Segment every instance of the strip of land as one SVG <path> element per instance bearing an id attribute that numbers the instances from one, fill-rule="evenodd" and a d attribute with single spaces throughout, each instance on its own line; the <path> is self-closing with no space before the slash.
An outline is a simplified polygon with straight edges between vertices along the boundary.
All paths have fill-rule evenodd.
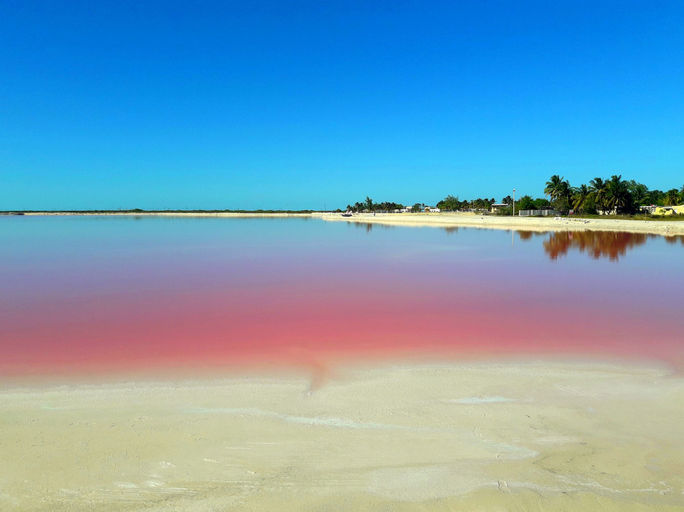
<path id="1" fill-rule="evenodd" d="M 684 511 L 684 445 L 681 439 L 681 420 L 684 415 L 684 380 L 660 367 L 542 361 L 429 365 L 416 362 L 370 368 L 342 368 L 314 391 L 306 375 L 239 376 L 200 380 L 8 386 L 0 390 L 0 511 L 202 511 L 206 510 L 293 511 L 345 510 L 442 511 L 511 510 Z"/>
<path id="2" fill-rule="evenodd" d="M 653 220 L 603 219 L 593 219 L 558 217 L 528 217 L 485 215 L 481 215 L 469 213 L 404 213 L 370 214 L 355 214 L 350 217 L 343 217 L 339 214 L 317 214 L 326 221 L 339 221 L 380 224 L 396 226 L 470 227 L 490 229 L 533 231 L 580 231 L 585 230 L 642 233 L 665 235 L 684 235 L 684 221 Z"/>
<path id="3" fill-rule="evenodd" d="M 219 211 L 215 212 L 209 211 L 143 211 L 139 212 L 131 211 L 55 211 L 37 212 L 32 211 L 30 212 L 8 212 L 5 214 L 14 215 L 37 216 L 124 216 L 147 217 L 226 217 L 230 218 L 273 217 L 277 218 L 282 217 L 310 217 L 313 215 L 309 212 L 229 212 Z"/>
<path id="4" fill-rule="evenodd" d="M 398 226 L 469 227 L 492 229 L 531 231 L 543 232 L 548 231 L 581 231 L 585 230 L 642 233 L 665 235 L 684 235 L 684 221 L 666 220 L 637 220 L 608 218 L 602 219 L 594 219 L 559 217 L 528 217 L 485 215 L 469 213 L 362 213 L 344 218 L 340 213 L 320 212 L 228 212 L 183 211 L 135 212 L 128 211 L 88 212 L 52 212 L 5 212 L 6 215 L 49 216 L 124 216 L 147 217 L 204 217 L 227 218 L 318 218 L 328 221 L 337 221 L 380 224 Z"/>

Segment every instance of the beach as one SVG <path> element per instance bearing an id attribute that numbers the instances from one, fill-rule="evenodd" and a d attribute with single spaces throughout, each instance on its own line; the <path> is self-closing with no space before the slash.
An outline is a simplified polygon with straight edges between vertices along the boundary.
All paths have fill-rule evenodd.
<path id="1" fill-rule="evenodd" d="M 122 380 L 14 385 L 0 391 L 0 416 L 3 425 L 0 450 L 0 506 L 1 510 L 49 511 L 368 510 L 536 510 L 667 511 L 684 510 L 684 452 L 679 425 L 684 413 L 684 380 L 662 366 L 550 360 L 465 363 L 423 363 L 407 361 L 371 366 L 337 367 L 326 381 L 313 388 L 309 376 L 299 373 L 232 375 L 179 380 Z"/>
<path id="2" fill-rule="evenodd" d="M 486 215 L 481 215 L 470 213 L 387 213 L 373 215 L 369 213 L 355 214 L 351 217 L 343 217 L 339 214 L 323 214 L 318 216 L 327 221 L 342 221 L 362 223 L 370 223 L 393 226 L 403 226 L 466 227 L 544 232 L 549 231 L 608 231 L 668 235 L 684 235 L 684 221 L 615 219 L 608 216 L 604 219 L 591 219 L 560 217 L 529 217 Z"/>
<path id="3" fill-rule="evenodd" d="M 549 231 L 582 231 L 586 230 L 623 232 L 668 235 L 684 235 L 684 222 L 664 220 L 640 220 L 618 219 L 607 217 L 603 219 L 591 219 L 560 217 L 529 217 L 486 215 L 468 213 L 436 212 L 428 213 L 365 213 L 355 214 L 351 217 L 342 217 L 340 213 L 326 212 L 300 213 L 276 212 L 196 212 L 189 211 L 168 212 L 56 212 L 24 212 L 25 216 L 115 216 L 187 218 L 201 217 L 214 218 L 315 218 L 327 221 L 340 221 L 399 226 L 467 227 L 544 232 Z"/>

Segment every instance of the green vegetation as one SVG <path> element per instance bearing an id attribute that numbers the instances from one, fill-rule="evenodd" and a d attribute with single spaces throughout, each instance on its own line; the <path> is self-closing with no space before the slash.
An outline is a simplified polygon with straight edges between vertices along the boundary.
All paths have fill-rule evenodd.
<path id="1" fill-rule="evenodd" d="M 652 216 L 650 212 L 641 207 L 656 206 L 664 207 L 684 204 L 684 186 L 667 190 L 650 189 L 644 184 L 631 180 L 623 180 L 621 175 L 613 175 L 607 180 L 597 176 L 588 183 L 573 187 L 568 180 L 557 174 L 552 176 L 545 184 L 544 192 L 549 198 L 534 198 L 529 195 L 524 195 L 515 201 L 515 211 L 526 210 L 553 210 L 562 214 L 570 214 L 589 218 L 593 216 L 609 214 L 614 217 L 636 219 L 659 219 L 663 216 Z M 448 195 L 435 205 L 442 211 L 472 211 L 485 214 L 509 215 L 513 214 L 513 198 L 508 195 L 498 204 L 494 198 L 480 198 L 468 200 L 460 200 L 457 196 Z M 274 213 L 305 214 L 314 212 L 314 210 L 279 210 L 267 209 L 247 210 L 241 209 L 183 210 L 147 210 L 136 208 L 115 210 L 63 210 L 58 213 L 85 214 L 114 214 L 195 213 L 199 214 L 214 213 L 243 213 L 247 214 Z M 424 211 L 426 204 L 416 203 L 407 207 L 400 203 L 389 201 L 376 203 L 369 196 L 365 200 L 347 205 L 347 211 L 360 212 L 393 212 L 407 210 L 415 213 Z M 0 211 L 0 215 L 20 215 L 24 213 L 54 213 L 54 211 L 24 210 L 26 211 Z M 667 215 L 664 220 L 681 220 L 684 215 Z"/>
<path id="2" fill-rule="evenodd" d="M 623 180 L 621 175 L 612 175 L 608 181 L 598 176 L 588 183 L 573 188 L 568 181 L 558 175 L 553 175 L 546 184 L 545 193 L 550 196 L 552 206 L 559 211 L 566 213 L 572 210 L 576 214 L 610 214 L 614 215 L 638 213 L 643 206 L 661 206 L 676 205 L 684 203 L 684 187 L 680 190 L 672 189 L 667 192 L 655 189 L 651 190 L 644 184 L 631 180 L 627 181 Z"/>
<path id="3" fill-rule="evenodd" d="M 545 184 L 544 192 L 549 198 L 534 198 L 529 195 L 524 195 L 515 202 L 515 211 L 526 210 L 552 210 L 561 214 L 570 214 L 586 217 L 606 215 L 635 219 L 656 219 L 662 216 L 652 216 L 650 211 L 641 207 L 654 206 L 671 206 L 684 204 L 684 185 L 679 189 L 673 188 L 665 192 L 657 189 L 651 190 L 644 184 L 631 180 L 623 180 L 621 175 L 614 174 L 608 179 L 597 177 L 587 183 L 575 187 L 567 180 L 556 173 Z M 459 200 L 458 196 L 448 195 L 435 205 L 442 211 L 474 211 L 480 213 L 491 213 L 501 215 L 511 215 L 513 211 L 513 197 L 505 196 L 498 204 L 494 198 L 480 198 L 469 200 Z M 403 209 L 403 204 L 391 202 L 374 203 L 368 196 L 365 201 L 348 205 L 347 210 L 357 212 L 391 212 Z M 416 203 L 409 211 L 419 212 L 424 210 L 426 204 Z M 668 215 L 665 219 L 677 219 L 684 216 L 680 215 Z"/>
<path id="4" fill-rule="evenodd" d="M 347 211 L 360 212 L 392 212 L 403 209 L 405 206 L 399 203 L 389 202 L 374 203 L 370 197 L 366 197 L 365 201 L 361 202 L 357 202 L 352 205 L 347 205 Z M 414 206 L 414 209 L 416 206 L 420 207 L 420 203 Z"/>
<path id="5" fill-rule="evenodd" d="M 610 215 L 609 219 L 626 220 L 642 220 L 665 221 L 684 221 L 684 215 L 653 215 L 646 213 L 637 213 L 635 214 L 620 214 Z M 575 214 L 574 217 L 589 219 L 606 219 L 606 216 L 601 214 L 593 214 L 586 213 L 582 214 Z"/>
<path id="6" fill-rule="evenodd" d="M 496 203 L 495 198 L 479 198 L 467 201 L 461 201 L 456 197 L 451 195 L 442 200 L 435 205 L 442 210 L 448 211 L 479 210 L 490 210 L 492 205 Z"/>

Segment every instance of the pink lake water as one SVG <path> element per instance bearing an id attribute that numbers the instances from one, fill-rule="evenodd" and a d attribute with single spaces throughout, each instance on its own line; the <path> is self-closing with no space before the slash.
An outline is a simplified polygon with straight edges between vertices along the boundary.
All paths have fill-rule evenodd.
<path id="1" fill-rule="evenodd" d="M 23 217 L 0 217 L 0 374 L 7 376 L 141 372 L 268 365 L 326 367 L 340 360 L 370 361 L 420 356 L 437 359 L 558 357 L 660 361 L 681 369 L 684 358 L 684 238 L 621 233 L 535 233 L 463 228 L 395 227 L 326 222 L 316 219 L 139 218 L 131 217 Z"/>

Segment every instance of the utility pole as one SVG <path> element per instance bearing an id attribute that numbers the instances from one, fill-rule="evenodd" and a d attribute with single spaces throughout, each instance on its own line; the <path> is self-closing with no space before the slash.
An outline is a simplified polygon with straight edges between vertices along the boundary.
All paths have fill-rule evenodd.
<path id="1" fill-rule="evenodd" d="M 515 194 L 516 190 L 514 187 L 513 192 L 513 201 L 512 216 L 515 216 Z"/>

